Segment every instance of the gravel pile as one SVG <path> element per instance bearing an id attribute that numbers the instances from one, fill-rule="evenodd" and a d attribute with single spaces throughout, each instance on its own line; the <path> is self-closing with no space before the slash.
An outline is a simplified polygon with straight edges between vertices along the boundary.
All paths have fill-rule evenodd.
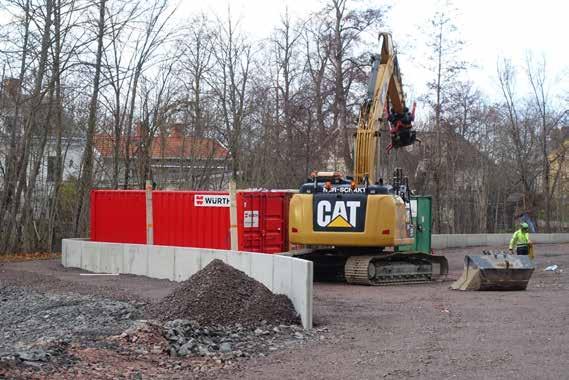
<path id="1" fill-rule="evenodd" d="M 79 339 L 91 339 L 98 336 L 107 336 L 119 333 L 130 327 L 141 314 L 137 307 L 127 303 L 98 297 L 73 294 L 42 294 L 28 289 L 10 286 L 1 286 L 0 291 L 0 360 L 7 358 L 18 358 L 24 361 L 46 361 L 49 356 L 53 354 L 51 348 L 44 347 L 46 342 L 66 342 Z"/>
<path id="2" fill-rule="evenodd" d="M 255 326 L 262 322 L 273 325 L 299 323 L 299 318 L 290 300 L 285 295 L 275 295 L 261 283 L 248 276 L 244 273 L 224 263 L 220 260 L 214 260 L 209 264 L 186 281 L 182 282 L 172 293 L 150 308 L 150 314 L 155 318 L 165 321 L 179 319 L 185 319 L 194 321 L 201 325 L 207 325 L 230 326 L 238 324 L 242 326 Z"/>

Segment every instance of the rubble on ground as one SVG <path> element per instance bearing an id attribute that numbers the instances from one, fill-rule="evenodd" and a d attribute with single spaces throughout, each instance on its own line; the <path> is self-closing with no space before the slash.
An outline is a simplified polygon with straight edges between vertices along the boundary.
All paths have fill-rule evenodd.
<path id="1" fill-rule="evenodd" d="M 172 293 L 150 308 L 150 314 L 155 318 L 165 321 L 179 319 L 188 319 L 203 325 L 231 326 L 237 324 L 244 326 L 253 326 L 262 322 L 275 325 L 284 324 L 295 324 L 299 322 L 299 318 L 290 300 L 284 295 L 275 295 L 261 283 L 219 260 L 214 260 L 179 286 Z"/>
<path id="2" fill-rule="evenodd" d="M 313 339 L 318 333 L 322 333 L 326 329 L 304 330 L 299 325 L 269 325 L 264 321 L 256 327 L 246 326 L 239 324 L 228 326 L 211 326 L 201 325 L 195 321 L 179 319 L 162 323 L 155 321 L 139 321 L 136 327 L 130 329 L 114 339 L 121 341 L 123 345 L 134 347 L 141 353 L 164 353 L 173 358 L 196 357 L 208 358 L 218 363 L 230 362 L 242 358 L 257 356 L 265 356 L 272 352 Z"/>

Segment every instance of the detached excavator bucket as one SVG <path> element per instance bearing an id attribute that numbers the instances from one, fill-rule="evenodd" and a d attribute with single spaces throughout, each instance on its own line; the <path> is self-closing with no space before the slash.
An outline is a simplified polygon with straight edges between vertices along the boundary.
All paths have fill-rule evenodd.
<path id="1" fill-rule="evenodd" d="M 465 266 L 464 271 L 461 277 L 451 285 L 451 288 L 457 290 L 525 290 L 535 268 L 531 259 L 527 256 L 510 255 L 505 253 L 496 253 L 484 252 L 484 255 L 479 255 L 465 256 Z"/>

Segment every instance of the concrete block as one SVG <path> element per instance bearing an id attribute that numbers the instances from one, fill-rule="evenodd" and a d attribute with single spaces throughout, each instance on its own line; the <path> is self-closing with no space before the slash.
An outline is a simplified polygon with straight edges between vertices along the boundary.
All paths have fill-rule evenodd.
<path id="1" fill-rule="evenodd" d="M 446 247 L 449 248 L 465 247 L 465 242 L 463 238 L 463 235 L 458 234 L 456 235 L 446 235 L 447 237 L 447 243 Z"/>
<path id="2" fill-rule="evenodd" d="M 537 244 L 542 244 L 544 240 L 543 241 L 542 235 L 544 234 L 534 233 L 536 234 L 531 234 L 531 237 L 530 237 L 533 242 Z"/>
<path id="3" fill-rule="evenodd" d="M 83 241 L 79 240 L 71 239 L 63 239 L 62 245 L 66 254 L 65 262 L 61 263 L 66 267 L 81 268 L 81 261 L 83 245 Z"/>
<path id="4" fill-rule="evenodd" d="M 193 248 L 182 248 L 176 247 L 175 252 L 174 280 L 179 282 L 181 281 L 185 281 L 202 268 L 201 263 L 201 249 Z"/>
<path id="5" fill-rule="evenodd" d="M 134 244 L 122 244 L 123 248 L 123 272 L 121 273 L 140 275 L 144 276 L 148 276 L 148 248 L 146 245 Z"/>
<path id="6" fill-rule="evenodd" d="M 246 252 L 228 251 L 227 256 L 227 263 L 233 267 L 243 272 L 249 276 L 251 276 L 251 254 Z"/>
<path id="7" fill-rule="evenodd" d="M 559 244 L 560 243 L 565 243 L 569 242 L 569 234 L 567 233 L 554 233 L 556 234 L 552 234 L 552 238 L 551 242 Z"/>
<path id="8" fill-rule="evenodd" d="M 507 235 L 503 234 L 488 234 L 487 237 L 487 245 L 493 247 L 499 247 L 505 249 L 509 242 L 509 238 Z"/>
<path id="9" fill-rule="evenodd" d="M 99 270 L 103 273 L 124 273 L 123 268 L 123 261 L 124 249 L 122 244 L 114 243 L 105 243 L 100 246 L 100 265 Z"/>
<path id="10" fill-rule="evenodd" d="M 534 243 L 539 244 L 547 244 L 551 242 L 551 236 L 548 234 L 537 233 L 535 234 L 530 234 L 530 238 Z"/>
<path id="11" fill-rule="evenodd" d="M 159 246 L 153 245 L 148 247 L 148 276 L 153 278 L 174 280 L 175 254 L 174 247 L 166 246 Z"/>
<path id="12" fill-rule="evenodd" d="M 273 286 L 272 291 L 276 294 L 283 294 L 288 295 L 290 291 L 293 287 L 293 280 L 292 276 L 293 268 L 293 264 L 294 258 L 284 256 L 274 255 L 273 258 Z"/>
<path id="13" fill-rule="evenodd" d="M 313 306 L 312 302 L 313 296 L 313 263 L 309 261 L 297 259 L 293 259 L 292 266 L 292 288 L 288 295 L 297 311 L 300 315 L 302 322 L 304 328 L 311 328 L 312 324 Z"/>
<path id="14" fill-rule="evenodd" d="M 448 237 L 447 235 L 443 235 L 437 234 L 439 235 L 432 235 L 432 238 L 431 245 L 433 249 L 446 249 L 448 246 Z"/>
<path id="15" fill-rule="evenodd" d="M 212 261 L 216 259 L 218 259 L 224 262 L 224 263 L 228 263 L 227 262 L 228 251 L 223 250 L 207 249 L 200 249 L 201 253 L 200 255 L 201 257 L 201 267 L 200 269 L 205 267 L 206 266 Z"/>
<path id="16" fill-rule="evenodd" d="M 100 271 L 100 261 L 101 243 L 82 241 L 81 260 L 81 268 L 85 270 L 97 273 L 101 272 Z"/>
<path id="17" fill-rule="evenodd" d="M 65 240 L 67 239 L 63 239 L 62 242 L 62 250 L 61 263 L 63 267 L 67 267 L 67 255 L 68 247 L 65 243 Z"/>
<path id="18" fill-rule="evenodd" d="M 462 235 L 465 242 L 468 247 L 482 246 L 486 246 L 487 244 L 487 235 L 485 234 L 465 234 L 467 235 Z"/>
<path id="19" fill-rule="evenodd" d="M 267 254 L 250 253 L 251 259 L 251 276 L 257 280 L 265 285 L 268 289 L 273 290 L 273 262 L 274 260 L 273 255 Z"/>

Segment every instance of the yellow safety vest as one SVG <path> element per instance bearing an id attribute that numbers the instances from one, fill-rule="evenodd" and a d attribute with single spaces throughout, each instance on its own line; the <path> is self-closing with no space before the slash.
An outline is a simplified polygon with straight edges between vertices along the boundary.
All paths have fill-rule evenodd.
<path id="1" fill-rule="evenodd" d="M 523 232 L 522 229 L 518 229 L 514 234 L 510 242 L 509 247 L 511 249 L 515 247 L 526 246 L 529 244 L 529 233 L 527 232 Z"/>

